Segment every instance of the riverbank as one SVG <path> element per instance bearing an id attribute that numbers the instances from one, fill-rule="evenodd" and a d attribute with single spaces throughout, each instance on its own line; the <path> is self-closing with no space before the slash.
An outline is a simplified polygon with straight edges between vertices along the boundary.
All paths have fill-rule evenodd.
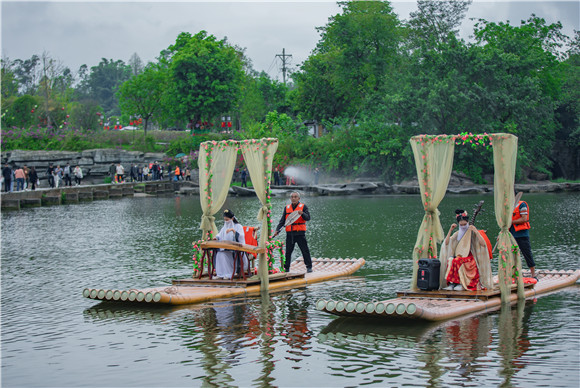
<path id="1" fill-rule="evenodd" d="M 54 188 L 43 188 L 32 191 L 23 191 L 0 194 L 1 210 L 20 210 L 25 208 L 66 204 L 87 201 L 113 199 L 136 196 L 177 195 L 185 196 L 198 195 L 200 191 L 197 182 L 183 181 L 176 182 L 167 180 L 162 181 L 136 182 L 132 183 L 88 185 Z M 298 191 L 308 196 L 338 196 L 361 195 L 419 195 L 419 186 L 410 184 L 390 185 L 383 182 L 372 182 L 368 181 L 336 184 L 272 186 L 271 190 L 274 197 L 278 196 L 287 197 L 293 191 Z M 530 184 L 515 184 L 515 190 L 530 193 L 580 192 L 580 183 L 565 183 L 541 182 Z M 465 185 L 461 186 L 448 186 L 447 194 L 481 194 L 493 192 L 493 186 L 487 185 Z M 253 188 L 243 188 L 236 186 L 231 186 L 228 195 L 241 197 L 256 196 Z"/>
<path id="2" fill-rule="evenodd" d="M 86 185 L 52 188 L 43 188 L 32 191 L 23 191 L 4 193 L 0 195 L 1 210 L 18 210 L 35 207 L 46 206 L 50 206 L 99 200 L 118 199 L 126 197 L 143 196 L 172 195 L 177 192 L 183 187 L 193 186 L 193 183 L 186 181 L 175 182 L 169 181 L 151 181 L 147 182 L 140 182 L 113 184 Z"/>

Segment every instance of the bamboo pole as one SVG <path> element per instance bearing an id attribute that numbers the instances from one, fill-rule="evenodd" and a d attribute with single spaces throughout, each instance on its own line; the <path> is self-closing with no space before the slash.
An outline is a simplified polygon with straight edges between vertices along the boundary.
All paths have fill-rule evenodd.
<path id="1" fill-rule="evenodd" d="M 86 287 L 83 291 L 83 295 L 85 298 L 89 298 L 91 290 L 87 288 Z"/>
<path id="2" fill-rule="evenodd" d="M 316 302 L 316 306 L 317 310 L 324 310 L 326 306 L 327 302 L 325 300 L 321 299 Z"/>
<path id="3" fill-rule="evenodd" d="M 386 308 L 385 304 L 381 302 L 377 302 L 375 307 L 375 311 L 376 313 L 381 315 L 385 312 L 385 308 Z"/>
<path id="4" fill-rule="evenodd" d="M 348 301 L 345 308 L 346 312 L 351 313 L 355 310 L 355 302 L 351 301 Z"/>
<path id="5" fill-rule="evenodd" d="M 328 302 L 326 306 L 326 309 L 330 311 L 333 311 L 336 305 L 336 302 L 332 300 L 328 301 Z"/>
<path id="6" fill-rule="evenodd" d="M 363 302 L 360 301 L 356 303 L 355 307 L 355 311 L 360 314 L 361 313 L 365 310 L 366 306 L 367 305 Z"/>
<path id="7" fill-rule="evenodd" d="M 339 312 L 343 312 L 345 309 L 346 305 L 344 301 L 338 301 L 336 304 L 336 311 Z"/>
<path id="8" fill-rule="evenodd" d="M 370 314 L 375 312 L 375 304 L 374 302 L 370 302 L 366 305 L 365 310 L 365 312 Z"/>

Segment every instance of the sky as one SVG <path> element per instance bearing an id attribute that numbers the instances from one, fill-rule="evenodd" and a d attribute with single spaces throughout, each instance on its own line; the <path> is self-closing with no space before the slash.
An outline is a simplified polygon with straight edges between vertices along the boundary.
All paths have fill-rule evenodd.
<path id="1" fill-rule="evenodd" d="M 1 54 L 3 59 L 29 59 L 33 54 L 41 55 L 44 51 L 75 72 L 81 65 L 96 66 L 102 58 L 127 61 L 136 52 L 143 62 L 154 61 L 161 51 L 174 43 L 178 34 L 185 31 L 194 34 L 203 29 L 220 39 L 226 37 L 230 43 L 246 49 L 246 56 L 250 58 L 256 71 L 267 71 L 274 79 L 282 80 L 281 61 L 276 54 L 291 54 L 288 64 L 291 69 L 295 69 L 308 58 L 320 38 L 316 28 L 327 24 L 328 18 L 341 12 L 335 1 L 216 1 L 208 2 L 188 0 L 170 2 L 148 1 L 59 1 L 13 1 L 1 0 Z M 473 22 L 468 18 L 480 18 L 496 22 L 509 20 L 514 26 L 534 13 L 549 23 L 561 21 L 565 35 L 574 36 L 574 30 L 580 30 L 580 1 L 487 1 L 473 0 L 459 34 L 467 41 L 473 30 Z M 401 20 L 408 19 L 409 13 L 417 9 L 416 1 L 392 1 L 393 8 Z"/>

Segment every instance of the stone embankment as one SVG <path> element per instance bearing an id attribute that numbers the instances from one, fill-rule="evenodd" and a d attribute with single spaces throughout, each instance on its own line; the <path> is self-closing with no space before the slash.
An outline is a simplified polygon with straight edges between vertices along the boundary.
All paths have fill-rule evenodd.
<path id="1" fill-rule="evenodd" d="M 125 197 L 144 196 L 171 195 L 184 189 L 189 188 L 194 188 L 192 183 L 188 181 L 173 182 L 168 181 L 155 181 L 113 184 L 83 185 L 78 186 L 40 189 L 32 191 L 23 191 L 8 193 L 2 193 L 0 197 L 1 205 L 1 210 L 18 210 L 26 208 L 57 205 L 99 200 L 116 199 Z"/>
<path id="2" fill-rule="evenodd" d="M 109 168 L 112 163 L 121 163 L 124 167 L 127 173 L 132 163 L 142 166 L 156 161 L 162 163 L 166 155 L 162 153 L 147 153 L 114 149 L 93 149 L 79 152 L 59 151 L 26 151 L 18 150 L 2 152 L 1 157 L 2 167 L 6 162 L 12 165 L 32 167 L 34 166 L 41 180 L 46 179 L 46 172 L 51 162 L 55 167 L 59 164 L 62 168 L 68 163 L 73 167 L 78 165 L 82 168 L 85 182 L 102 182 L 104 177 L 109 176 Z"/>

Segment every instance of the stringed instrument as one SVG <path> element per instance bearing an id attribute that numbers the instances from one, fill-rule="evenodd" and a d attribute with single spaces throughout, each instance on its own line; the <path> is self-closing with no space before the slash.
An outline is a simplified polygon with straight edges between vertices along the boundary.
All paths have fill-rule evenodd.
<path id="1" fill-rule="evenodd" d="M 491 243 L 486 233 L 486 230 L 478 230 L 478 231 L 485 241 L 487 246 L 490 260 L 492 260 L 493 256 L 493 252 Z M 474 207 L 473 214 L 469 222 L 469 225 L 474 225 L 475 219 L 478 214 L 483 211 L 482 207 L 484 203 L 484 201 L 482 200 Z"/>

